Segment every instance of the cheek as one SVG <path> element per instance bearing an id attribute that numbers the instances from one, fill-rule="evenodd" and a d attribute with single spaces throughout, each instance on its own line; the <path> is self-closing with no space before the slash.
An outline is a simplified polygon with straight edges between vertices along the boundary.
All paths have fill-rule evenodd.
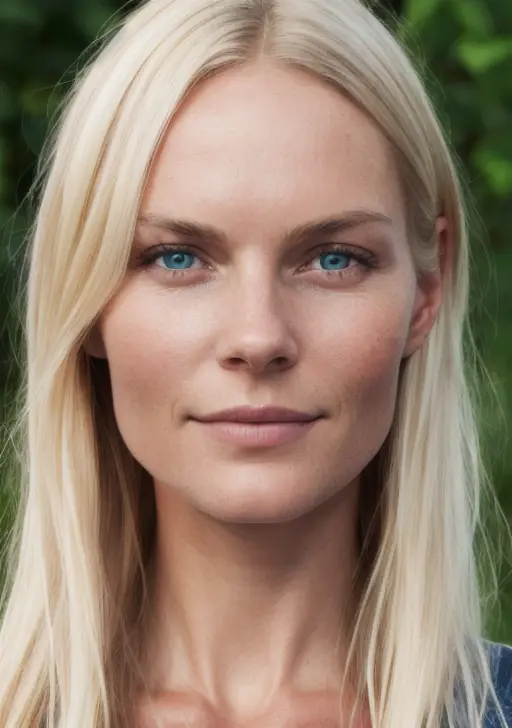
<path id="1" fill-rule="evenodd" d="M 339 388 L 349 387 L 370 396 L 384 384 L 397 378 L 408 335 L 410 316 L 410 302 L 405 298 L 401 300 L 391 296 L 371 299 L 362 297 L 348 306 L 334 318 L 335 325 L 318 327 L 316 350 L 320 359 L 324 359 L 326 368 L 339 383 Z"/>
<path id="2" fill-rule="evenodd" d="M 360 306 L 352 308 L 352 315 L 336 326 L 330 348 L 324 336 L 323 341 L 317 340 L 316 351 L 321 352 L 311 365 L 314 370 L 323 371 L 319 392 L 325 402 L 329 402 L 334 418 L 333 422 L 332 439 L 325 446 L 328 454 L 326 459 L 339 464 L 344 482 L 348 482 L 358 475 L 380 450 L 388 435 L 395 415 L 400 369 L 408 328 L 407 306 L 395 306 L 377 307 L 360 301 Z M 326 359 L 326 351 L 330 351 L 330 358 Z"/>
<path id="3" fill-rule="evenodd" d="M 366 343 L 360 347 L 361 355 L 358 364 L 354 368 L 355 375 L 352 384 L 351 392 L 356 409 L 359 414 L 358 418 L 364 422 L 364 426 L 374 427 L 386 434 L 391 424 L 395 409 L 397 389 L 403 345 L 403 338 L 399 336 L 399 332 L 387 330 L 371 335 Z"/>
<path id="4" fill-rule="evenodd" d="M 358 305 L 351 306 L 351 315 L 336 327 L 336 343 L 330 347 L 331 357 L 322 377 L 322 389 L 329 387 L 332 394 L 332 404 L 337 424 L 337 431 L 334 448 L 340 447 L 335 443 L 343 442 L 343 462 L 350 476 L 355 477 L 378 452 L 389 433 L 395 415 L 400 368 L 409 327 L 409 303 L 405 298 L 401 303 L 391 297 L 363 301 L 359 300 Z M 327 350 L 326 340 L 318 343 L 318 351 Z M 317 361 L 315 366 L 319 370 L 323 363 Z"/>
<path id="5" fill-rule="evenodd" d="M 213 320 L 208 318 L 208 312 L 200 312 L 198 307 L 188 306 L 185 312 L 182 306 L 173 305 L 172 297 L 133 290 L 119 296 L 104 314 L 102 321 L 102 332 L 109 363 L 116 412 L 124 418 L 138 418 L 143 411 L 158 415 L 158 409 L 169 411 L 169 403 L 176 392 L 182 395 L 194 374 L 193 362 L 204 360 L 204 350 L 213 329 Z"/>

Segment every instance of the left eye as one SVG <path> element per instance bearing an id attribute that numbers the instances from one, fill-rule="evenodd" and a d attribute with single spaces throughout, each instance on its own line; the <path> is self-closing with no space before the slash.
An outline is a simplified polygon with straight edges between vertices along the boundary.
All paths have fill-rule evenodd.
<path id="1" fill-rule="evenodd" d="M 327 260 L 327 265 L 339 265 L 340 259 L 342 263 L 347 263 L 347 265 L 343 265 L 341 269 L 347 269 L 349 260 L 355 260 L 354 256 L 346 252 L 334 250 L 332 251 L 321 253 L 314 258 L 322 259 Z"/>
<path id="2" fill-rule="evenodd" d="M 186 269 L 186 261 L 191 258 L 198 257 L 194 254 L 186 251 L 182 252 L 168 252 L 160 255 L 154 260 L 159 260 L 157 259 L 172 261 L 174 258 L 174 264 L 179 267 L 175 270 L 180 270 L 184 269 L 184 263 Z M 173 263 L 169 263 L 170 265 Z"/>

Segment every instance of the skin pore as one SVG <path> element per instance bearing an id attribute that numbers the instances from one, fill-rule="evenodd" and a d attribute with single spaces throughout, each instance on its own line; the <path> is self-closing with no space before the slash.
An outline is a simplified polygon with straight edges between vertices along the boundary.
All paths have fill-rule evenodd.
<path id="1" fill-rule="evenodd" d="M 132 260 L 122 287 L 104 311 L 87 348 L 89 354 L 108 358 L 117 424 L 130 452 L 154 478 L 157 512 L 155 577 L 146 674 L 154 697 L 140 707 L 139 726 L 319 727 L 337 725 L 339 691 L 349 636 L 346 625 L 357 607 L 352 582 L 359 558 L 356 534 L 360 473 L 380 449 L 390 429 L 395 409 L 400 362 L 420 347 L 434 324 L 441 301 L 441 270 L 418 284 L 407 240 L 404 203 L 391 152 L 380 130 L 345 97 L 309 74 L 261 61 L 217 75 L 197 85 L 169 126 L 150 173 L 134 241 Z M 303 437 L 285 445 L 251 448 L 220 441 L 190 418 L 241 405 L 276 405 L 323 415 Z M 299 235 L 296 228 L 331 218 L 344 218 L 343 224 Z M 436 228 L 440 245 L 448 246 L 447 224 L 441 217 Z M 205 232 L 182 225 L 183 221 L 209 227 Z M 174 243 L 177 250 L 154 249 Z"/>

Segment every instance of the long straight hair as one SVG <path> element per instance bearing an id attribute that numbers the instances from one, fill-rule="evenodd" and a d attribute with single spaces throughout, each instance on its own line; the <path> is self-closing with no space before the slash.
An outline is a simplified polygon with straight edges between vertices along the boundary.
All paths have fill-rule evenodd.
<path id="1" fill-rule="evenodd" d="M 130 725 L 135 691 L 144 681 L 139 662 L 154 542 L 155 510 L 151 478 L 128 452 L 115 421 L 107 365 L 86 356 L 83 343 L 125 276 L 137 215 L 150 167 L 163 135 L 184 98 L 197 83 L 228 68 L 264 59 L 305 71 L 330 84 L 372 118 L 392 146 L 406 202 L 410 245 L 419 278 L 438 264 L 434 222 L 440 213 L 448 217 L 454 237 L 453 269 L 444 282 L 444 300 L 437 320 L 424 346 L 402 363 L 395 418 L 385 445 L 363 474 L 365 511 L 360 514 L 361 558 L 357 579 L 359 603 L 340 695 L 350 674 L 356 682 L 356 698 L 368 700 L 373 728 L 438 728 L 446 718 L 450 726 L 479 727 L 489 694 L 496 703 L 483 627 L 475 536 L 482 523 L 481 496 L 493 493 L 484 467 L 478 433 L 478 399 L 472 376 L 477 355 L 468 326 L 469 252 L 466 219 L 456 165 L 419 75 L 405 51 L 384 24 L 358 0 L 149 0 L 123 20 L 78 76 L 42 156 L 36 185 L 41 196 L 28 247 L 29 273 L 24 328 L 24 378 L 15 428 L 20 498 L 11 542 L 0 639 L 0 724 L 5 728 L 110 728 Z"/>

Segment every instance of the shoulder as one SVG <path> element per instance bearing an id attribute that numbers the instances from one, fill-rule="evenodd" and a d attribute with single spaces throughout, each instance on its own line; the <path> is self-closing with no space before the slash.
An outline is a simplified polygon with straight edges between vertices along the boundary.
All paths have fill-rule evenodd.
<path id="1" fill-rule="evenodd" d="M 494 687 L 499 701 L 509 726 L 512 728 L 512 645 L 484 640 L 484 646 L 488 652 L 490 669 Z M 499 725 L 496 721 L 496 716 L 490 716 L 490 720 L 485 724 L 492 728 Z"/>

